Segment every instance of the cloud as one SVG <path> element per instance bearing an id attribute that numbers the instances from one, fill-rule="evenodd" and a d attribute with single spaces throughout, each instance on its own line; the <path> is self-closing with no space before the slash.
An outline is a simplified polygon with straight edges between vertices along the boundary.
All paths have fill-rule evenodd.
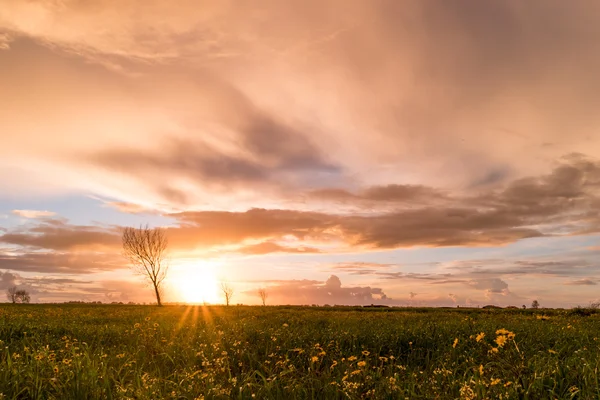
<path id="1" fill-rule="evenodd" d="M 114 208 L 119 211 L 124 213 L 135 214 L 147 213 L 151 211 L 143 206 L 138 204 L 125 202 L 121 201 L 114 201 L 112 202 L 107 202 L 106 205 Z"/>
<path id="2" fill-rule="evenodd" d="M 242 254 L 257 255 L 262 255 L 272 253 L 300 253 L 298 254 L 307 253 L 318 253 L 322 252 L 318 249 L 313 247 L 295 247 L 285 246 L 272 242 L 261 242 L 261 243 L 245 246 L 236 250 Z"/>
<path id="3" fill-rule="evenodd" d="M 0 290 L 4 290 L 17 285 L 17 283 L 20 277 L 18 275 L 13 273 L 9 271 L 0 271 Z"/>
<path id="4" fill-rule="evenodd" d="M 110 271 L 125 268 L 126 264 L 123 258 L 120 256 L 98 253 L 69 253 L 47 252 L 23 252 L 15 254 L 0 254 L 0 270 L 10 270 L 26 272 L 70 274 L 89 274 L 104 271 Z"/>
<path id="5" fill-rule="evenodd" d="M 181 0 L 176 6 L 157 0 L 41 1 L 4 0 L 0 12 L 0 86 L 11 101 L 0 107 L 0 191 L 20 197 L 53 198 L 76 192 L 116 200 L 110 205 L 128 214 L 157 209 L 175 221 L 167 228 L 173 250 L 212 249 L 247 254 L 368 251 L 411 247 L 503 246 L 525 239 L 598 233 L 600 197 L 600 115 L 599 56 L 595 40 L 600 33 L 599 6 L 593 2 L 567 4 L 559 0 L 524 5 L 518 0 L 471 2 L 463 0 L 441 4 L 432 1 L 376 2 L 333 0 L 325 2 L 267 1 L 257 6 L 214 1 L 199 7 L 193 0 Z M 3 264 L 48 271 L 68 264 L 66 253 L 115 255 L 119 246 L 118 227 L 74 225 L 45 218 L 19 228 L 0 227 L 2 245 L 12 246 L 4 254 Z M 340 267 L 340 273 L 367 275 L 397 284 L 406 279 L 430 285 L 474 285 L 497 291 L 489 279 L 528 275 L 582 278 L 595 275 L 595 264 L 581 260 L 522 260 L 458 266 L 437 275 L 363 265 Z M 88 262 L 82 262 L 81 271 L 94 270 Z"/>
<path id="6" fill-rule="evenodd" d="M 270 284 L 266 289 L 270 300 L 277 304 L 319 304 L 358 305 L 381 304 L 394 304 L 380 288 L 362 287 L 344 287 L 339 277 L 335 275 L 331 275 L 325 282 L 310 280 L 296 280 L 269 282 Z M 248 293 L 254 294 L 254 290 Z"/>
<path id="7" fill-rule="evenodd" d="M 479 278 L 489 276 L 542 276 L 568 277 L 582 275 L 587 275 L 598 270 L 598 267 L 588 261 L 580 259 L 570 259 L 567 257 L 561 261 L 554 258 L 550 260 L 540 257 L 529 259 L 522 259 L 510 260 L 500 259 L 480 260 L 458 261 L 445 266 L 445 269 L 450 271 L 457 276 L 467 276 Z"/>
<path id="8" fill-rule="evenodd" d="M 396 264 L 388 264 L 369 262 L 342 262 L 329 266 L 329 269 L 342 272 L 348 273 L 354 275 L 373 275 L 377 274 L 382 269 L 387 269 L 396 266 Z"/>
<path id="9" fill-rule="evenodd" d="M 166 229 L 173 249 L 179 251 L 236 246 L 240 252 L 248 254 L 265 254 L 273 252 L 306 253 L 310 252 L 385 249 L 419 246 L 434 247 L 461 246 L 499 246 L 534 237 L 586 234 L 597 232 L 598 218 L 594 210 L 600 203 L 600 162 L 577 155 L 562 159 L 550 173 L 516 180 L 498 189 L 490 189 L 476 195 L 457 197 L 446 203 L 437 205 L 416 202 L 388 211 L 361 213 L 348 213 L 318 212 L 288 209 L 250 209 L 246 211 L 187 211 L 164 214 L 176 222 Z M 61 251 L 72 250 L 97 250 L 114 251 L 121 246 L 119 227 L 77 226 L 58 219 L 46 219 L 36 224 L 10 230 L 0 236 L 0 242 L 29 248 Z M 506 267 L 505 272 L 514 274 L 551 271 L 569 273 L 573 266 L 545 261 L 538 265 L 527 261 L 517 261 L 514 266 Z M 388 278 L 405 277 L 402 273 L 393 272 Z M 473 274 L 486 274 L 485 269 L 474 270 Z"/>
<path id="10" fill-rule="evenodd" d="M 99 250 L 108 250 L 115 249 L 121 244 L 120 233 L 115 229 L 110 229 L 93 226 L 83 226 L 71 225 L 62 220 L 56 219 L 49 219 L 29 228 L 13 230 L 0 235 L 0 243 L 15 245 L 36 249 L 43 249 L 60 251 Z"/>
<path id="11" fill-rule="evenodd" d="M 10 49 L 10 44 L 12 40 L 12 39 L 8 34 L 4 33 L 0 33 L 0 51 Z"/>
<path id="12" fill-rule="evenodd" d="M 593 210 L 600 202 L 595 193 L 600 190 L 600 166 L 599 162 L 575 156 L 563 160 L 551 173 L 517 180 L 503 188 L 490 190 L 475 196 L 457 197 L 449 203 L 437 205 L 414 203 L 389 211 L 362 213 L 315 212 L 289 209 L 250 209 L 246 211 L 188 211 L 165 214 L 176 222 L 166 229 L 174 251 L 183 251 L 236 245 L 243 254 L 265 254 L 269 252 L 302 253 L 324 251 L 387 249 L 418 246 L 436 247 L 457 246 L 498 246 L 533 237 L 596 233 L 599 220 Z M 121 245 L 118 227 L 76 226 L 57 219 L 46 219 L 37 224 L 8 231 L 0 236 L 0 242 L 26 247 L 61 251 L 100 249 L 114 251 Z M 528 263 L 528 271 L 541 271 L 552 265 L 550 261 L 538 266 Z M 514 274 L 523 273 L 523 268 L 511 267 Z M 572 267 L 553 265 L 554 270 Z M 294 246 L 287 245 L 292 237 Z M 318 244 L 327 245 L 322 250 Z"/>
<path id="13" fill-rule="evenodd" d="M 241 115 L 247 114 L 246 121 L 241 122 L 236 131 L 237 140 L 232 141 L 227 150 L 199 140 L 166 139 L 158 152 L 154 149 L 145 152 L 138 149 L 112 149 L 90 156 L 86 155 L 85 160 L 92 160 L 96 166 L 124 174 L 145 182 L 167 201 L 186 204 L 189 200 L 183 193 L 185 186 L 216 191 L 229 191 L 234 187 L 242 188 L 253 184 L 254 188 L 289 190 L 306 184 L 320 175 L 340 176 L 340 168 L 327 160 L 325 155 L 303 134 L 263 114 L 249 104 L 242 107 Z M 166 186 L 156 179 L 159 176 L 177 176 L 176 183 Z M 239 102 L 244 103 L 249 101 L 240 97 Z"/>
<path id="14" fill-rule="evenodd" d="M 567 285 L 584 286 L 591 286 L 596 285 L 599 283 L 597 281 L 589 278 L 584 278 L 580 279 L 574 280 L 564 283 Z"/>
<path id="15" fill-rule="evenodd" d="M 256 8 L 212 1 L 201 9 L 187 0 L 174 7 L 155 1 L 100 1 L 93 4 L 7 0 L 0 11 L 2 37 L 11 37 L 10 50 L 0 52 L 3 69 L 2 83 L 7 92 L 23 96 L 2 110 L 0 131 L 12 133 L 1 138 L 2 166 L 19 165 L 19 174 L 2 172 L 3 186 L 23 191 L 87 191 L 137 203 L 168 203 L 172 206 L 209 204 L 226 210 L 231 202 L 265 208 L 292 199 L 302 203 L 298 193 L 337 197 L 333 191 L 344 201 L 409 202 L 418 186 L 464 192 L 501 185 L 512 179 L 537 173 L 561 152 L 584 151 L 595 157 L 600 156 L 600 140 L 591 133 L 600 122 L 594 111 L 600 103 L 596 75 L 600 60 L 592 44 L 599 31 L 592 3 L 567 7 L 557 1 L 524 7 L 517 1 L 492 1 L 474 6 L 466 1 L 440 6 L 428 1 L 410 1 L 400 5 L 386 2 L 334 1 L 319 3 L 269 1 Z M 32 127 L 31 114 L 46 133 L 43 137 Z M 25 185 L 23 175 L 45 184 Z M 271 20 L 285 23 L 264 25 Z"/>
<path id="16" fill-rule="evenodd" d="M 12 214 L 25 218 L 34 219 L 38 218 L 51 217 L 56 215 L 56 213 L 54 212 L 49 211 L 33 210 L 12 210 Z"/>
<path id="17" fill-rule="evenodd" d="M 508 292 L 508 284 L 504 281 L 498 278 L 487 278 L 485 279 L 477 279 L 471 280 L 466 284 L 474 289 L 481 290 L 485 290 L 491 293 L 503 293 Z"/>
<path id="18" fill-rule="evenodd" d="M 364 206 L 371 205 L 375 202 L 405 203 L 409 204 L 417 202 L 421 204 L 425 202 L 429 203 L 436 200 L 444 200 L 446 196 L 442 191 L 422 185 L 400 184 L 383 185 L 371 186 L 355 193 L 339 188 L 325 188 L 312 191 L 308 193 L 308 197 L 312 199 L 322 200 L 345 203 L 359 203 L 364 202 Z"/>

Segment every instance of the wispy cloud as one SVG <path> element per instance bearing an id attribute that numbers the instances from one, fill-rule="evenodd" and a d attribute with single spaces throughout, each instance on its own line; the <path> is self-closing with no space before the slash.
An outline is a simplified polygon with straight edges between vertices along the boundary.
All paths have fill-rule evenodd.
<path id="1" fill-rule="evenodd" d="M 572 280 L 574 281 L 569 281 L 565 283 L 566 285 L 585 286 L 590 286 L 597 285 L 598 281 L 593 279 L 587 278 L 581 278 L 583 279 Z"/>
<path id="2" fill-rule="evenodd" d="M 42 218 L 55 216 L 56 214 L 55 212 L 40 210 L 12 210 L 12 214 L 25 218 L 32 219 Z"/>

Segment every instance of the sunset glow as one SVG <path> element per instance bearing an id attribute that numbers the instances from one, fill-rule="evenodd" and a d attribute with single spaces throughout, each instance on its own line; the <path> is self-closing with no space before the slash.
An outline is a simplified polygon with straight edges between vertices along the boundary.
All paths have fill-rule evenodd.
<path id="1" fill-rule="evenodd" d="M 215 274 L 215 267 L 214 263 L 198 261 L 189 264 L 185 264 L 178 275 L 173 281 L 174 291 L 179 294 L 182 300 L 189 303 L 198 304 L 208 303 L 213 304 L 222 302 L 219 295 L 219 282 Z"/>
<path id="2" fill-rule="evenodd" d="M 537 300 L 544 306 L 570 307 L 597 301 L 600 276 L 600 86 L 599 70 L 600 2 L 492 0 L 488 1 L 370 1 L 358 0 L 237 2 L 233 1 L 151 0 L 3 0 L 0 9 L 0 291 L 13 286 L 27 288 L 33 302 L 91 301 L 114 302 L 154 302 L 155 294 L 132 272 L 121 248 L 123 227 L 163 227 L 174 268 L 165 279 L 165 302 L 223 302 L 217 283 L 223 277 L 233 282 L 235 303 L 261 304 L 257 289 L 268 288 L 268 304 L 382 304 L 396 306 L 520 306 Z"/>

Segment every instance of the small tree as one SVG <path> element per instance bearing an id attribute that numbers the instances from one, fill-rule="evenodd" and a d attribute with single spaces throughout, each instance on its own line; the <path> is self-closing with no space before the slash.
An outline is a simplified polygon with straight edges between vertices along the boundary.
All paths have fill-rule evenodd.
<path id="1" fill-rule="evenodd" d="M 30 295 L 28 291 L 22 289 L 18 290 L 16 286 L 14 286 L 7 289 L 7 298 L 10 302 L 14 304 L 19 303 L 29 303 L 30 301 Z"/>
<path id="2" fill-rule="evenodd" d="M 30 302 L 30 297 L 29 293 L 25 290 L 19 290 L 16 292 L 17 302 L 26 304 Z"/>
<path id="3" fill-rule="evenodd" d="M 6 293 L 8 301 L 14 304 L 17 303 L 17 291 L 18 291 L 16 286 L 14 286 L 7 289 L 7 293 Z"/>
<path id="4" fill-rule="evenodd" d="M 540 308 L 539 307 L 539 302 L 537 300 L 533 300 L 532 305 L 531 303 L 531 308 L 536 309 Z"/>
<path id="5" fill-rule="evenodd" d="M 267 290 L 265 288 L 261 288 L 258 290 L 258 294 L 261 299 L 263 307 L 264 306 L 266 306 L 266 300 L 268 296 Z"/>
<path id="6" fill-rule="evenodd" d="M 234 293 L 234 289 L 226 282 L 221 282 L 221 289 L 223 292 L 226 301 L 226 305 L 229 306 Z"/>
<path id="7" fill-rule="evenodd" d="M 162 295 L 162 284 L 167 275 L 169 265 L 166 260 L 168 243 L 165 230 L 160 228 L 149 228 L 147 224 L 145 227 L 136 228 L 126 227 L 123 232 L 122 242 L 124 254 L 129 260 L 132 268 L 134 272 L 145 277 L 148 282 L 152 284 L 155 294 L 158 306 L 162 306 L 161 293 Z"/>

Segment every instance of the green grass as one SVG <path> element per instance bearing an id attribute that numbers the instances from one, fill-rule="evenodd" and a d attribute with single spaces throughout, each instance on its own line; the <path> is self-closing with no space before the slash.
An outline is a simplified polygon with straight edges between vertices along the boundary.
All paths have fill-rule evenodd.
<path id="1" fill-rule="evenodd" d="M 223 307 L 71 305 L 2 305 L 0 311 L 0 399 L 145 399 L 168 398 L 348 399 L 371 398 L 394 399 L 514 398 L 523 399 L 600 399 L 598 382 L 600 314 L 578 315 L 569 311 L 434 309 L 392 309 L 269 307 Z M 486 335 L 477 342 L 477 335 L 482 332 Z"/>

